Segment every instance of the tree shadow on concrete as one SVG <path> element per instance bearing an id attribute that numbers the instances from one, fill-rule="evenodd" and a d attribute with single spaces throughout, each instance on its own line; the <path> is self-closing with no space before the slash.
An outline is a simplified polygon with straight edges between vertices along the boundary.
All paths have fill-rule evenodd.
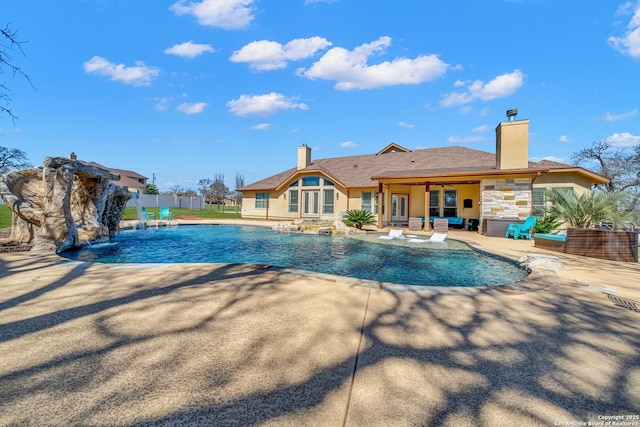
<path id="1" fill-rule="evenodd" d="M 533 294 L 508 296 L 422 295 L 343 287 L 334 299 L 328 294 L 341 286 L 316 282 L 302 293 L 288 285 L 292 276 L 245 266 L 230 265 L 152 276 L 159 282 L 151 286 L 141 279 L 138 291 L 126 291 L 85 304 L 78 301 L 65 309 L 0 325 L 0 356 L 35 345 L 49 335 L 69 343 L 70 351 L 43 344 L 52 353 L 1 372 L 1 404 L 10 411 L 5 421 L 31 423 L 46 411 L 52 422 L 90 424 L 98 421 L 114 425 L 255 425 L 268 424 L 349 425 L 547 425 L 564 421 L 595 421 L 598 414 L 638 413 L 640 406 L 640 337 L 637 314 L 610 305 L 603 295 L 563 284 Z M 18 410 L 39 401 L 34 396 L 50 396 L 41 407 L 21 414 Z M 327 318 L 310 309 L 316 304 L 326 306 Z M 85 345 L 74 342 L 75 334 L 89 341 Z"/>

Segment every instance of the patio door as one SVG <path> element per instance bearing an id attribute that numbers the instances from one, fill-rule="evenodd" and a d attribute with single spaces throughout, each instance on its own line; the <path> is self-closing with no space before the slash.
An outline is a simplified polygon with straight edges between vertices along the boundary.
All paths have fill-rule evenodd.
<path id="1" fill-rule="evenodd" d="M 302 192 L 302 212 L 303 216 L 319 216 L 319 190 L 307 190 Z"/>
<path id="2" fill-rule="evenodd" d="M 392 221 L 408 221 L 408 194 L 392 194 L 391 207 L 391 216 Z"/>

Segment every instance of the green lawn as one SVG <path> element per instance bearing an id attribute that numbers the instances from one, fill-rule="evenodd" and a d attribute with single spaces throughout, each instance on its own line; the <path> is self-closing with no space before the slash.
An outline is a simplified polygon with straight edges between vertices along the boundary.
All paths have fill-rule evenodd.
<path id="1" fill-rule="evenodd" d="M 5 205 L 0 205 L 0 229 L 12 227 L 11 226 L 12 211 Z"/>
<path id="2" fill-rule="evenodd" d="M 172 208 L 170 210 L 174 217 L 185 215 L 194 215 L 204 219 L 237 218 L 241 218 L 240 213 L 236 214 L 234 207 L 225 206 L 223 211 L 222 209 L 218 210 L 218 206 L 214 206 L 212 211 L 208 208 L 203 210 L 195 210 Z M 11 226 L 12 211 L 5 205 L 0 205 L 0 229 L 12 227 Z M 133 220 L 137 219 L 136 208 L 126 208 L 123 219 Z M 159 208 L 150 208 L 146 211 L 155 213 L 157 218 L 159 214 Z"/>
<path id="3" fill-rule="evenodd" d="M 203 219 L 219 219 L 224 218 L 228 219 L 235 218 L 241 218 L 240 214 L 235 214 L 235 208 L 230 206 L 226 206 L 218 208 L 218 206 L 213 206 L 212 210 L 208 207 L 202 210 L 194 210 L 175 208 L 170 208 L 170 211 L 175 218 L 184 215 L 197 216 Z M 136 208 L 126 208 L 123 216 L 123 220 L 133 220 L 137 219 L 137 213 Z M 147 208 L 147 212 L 151 213 L 155 213 L 155 217 L 158 218 L 160 208 Z"/>

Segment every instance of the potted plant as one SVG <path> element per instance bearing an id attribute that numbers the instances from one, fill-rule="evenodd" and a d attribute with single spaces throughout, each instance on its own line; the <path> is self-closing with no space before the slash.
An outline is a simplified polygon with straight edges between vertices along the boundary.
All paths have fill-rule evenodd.
<path id="1" fill-rule="evenodd" d="M 613 260 L 638 262 L 638 237 L 636 232 L 619 231 L 625 223 L 627 214 L 619 208 L 624 199 L 624 194 L 617 192 L 606 192 L 598 190 L 577 196 L 571 188 L 553 188 L 548 194 L 551 206 L 548 212 L 555 215 L 567 225 L 567 237 L 565 249 L 566 253 Z M 602 224 L 607 224 L 609 229 L 602 229 Z"/>

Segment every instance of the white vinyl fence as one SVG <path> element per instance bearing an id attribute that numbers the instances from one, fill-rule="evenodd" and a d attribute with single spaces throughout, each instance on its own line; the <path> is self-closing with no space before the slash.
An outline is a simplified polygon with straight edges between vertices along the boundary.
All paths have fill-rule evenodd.
<path id="1" fill-rule="evenodd" d="M 167 195 L 157 195 L 141 194 L 139 197 L 140 206 L 147 208 L 156 208 L 165 206 L 171 208 L 181 208 L 195 210 L 200 210 L 205 208 L 205 199 L 202 197 L 182 197 Z M 126 207 L 137 207 L 137 200 L 133 198 L 128 201 Z"/>

